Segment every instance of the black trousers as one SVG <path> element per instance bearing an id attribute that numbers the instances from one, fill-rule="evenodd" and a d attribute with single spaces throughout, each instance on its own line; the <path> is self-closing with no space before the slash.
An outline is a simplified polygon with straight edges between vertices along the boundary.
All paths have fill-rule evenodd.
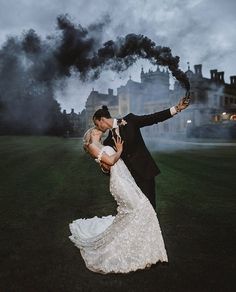
<path id="1" fill-rule="evenodd" d="M 154 209 L 155 211 L 156 209 L 156 200 L 155 183 L 155 177 L 154 177 L 150 179 L 144 179 L 139 177 L 135 175 L 134 178 L 136 182 L 139 187 L 149 200 L 152 205 Z"/>

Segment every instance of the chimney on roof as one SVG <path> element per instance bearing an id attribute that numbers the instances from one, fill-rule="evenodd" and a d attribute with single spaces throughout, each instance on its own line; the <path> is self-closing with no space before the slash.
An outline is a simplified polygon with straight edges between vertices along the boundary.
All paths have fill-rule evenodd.
<path id="1" fill-rule="evenodd" d="M 74 113 L 74 109 L 72 107 L 71 112 L 72 115 Z"/>
<path id="2" fill-rule="evenodd" d="M 210 69 L 211 80 L 216 80 L 217 76 L 216 78 L 217 73 L 217 69 L 212 69 L 211 71 Z"/>
<path id="3" fill-rule="evenodd" d="M 234 86 L 236 86 L 236 76 L 234 75 L 235 76 L 230 76 L 230 84 Z"/>
<path id="4" fill-rule="evenodd" d="M 194 65 L 195 74 L 201 77 L 202 77 L 202 64 L 196 64 L 198 65 Z"/>
<path id="5" fill-rule="evenodd" d="M 218 82 L 225 83 L 224 78 L 224 72 L 223 71 L 221 72 L 217 72 L 216 74 L 216 78 Z"/>
<path id="6" fill-rule="evenodd" d="M 64 116 L 66 114 L 66 110 L 64 108 L 63 112 Z"/>

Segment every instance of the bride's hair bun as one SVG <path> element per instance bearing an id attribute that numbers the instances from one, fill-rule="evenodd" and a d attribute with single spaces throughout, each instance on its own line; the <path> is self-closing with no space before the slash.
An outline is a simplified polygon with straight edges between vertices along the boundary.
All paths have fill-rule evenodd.
<path id="1" fill-rule="evenodd" d="M 102 105 L 102 109 L 106 111 L 108 111 L 108 107 L 106 105 Z"/>

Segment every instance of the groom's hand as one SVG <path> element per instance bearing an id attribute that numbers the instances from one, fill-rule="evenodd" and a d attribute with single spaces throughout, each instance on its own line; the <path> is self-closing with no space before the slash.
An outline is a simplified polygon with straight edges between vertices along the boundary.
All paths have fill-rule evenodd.
<path id="1" fill-rule="evenodd" d="M 186 99 L 184 96 L 179 102 L 177 106 L 175 106 L 175 107 L 177 111 L 178 112 L 179 112 L 185 109 L 189 106 L 189 103 L 190 99 L 186 100 Z"/>

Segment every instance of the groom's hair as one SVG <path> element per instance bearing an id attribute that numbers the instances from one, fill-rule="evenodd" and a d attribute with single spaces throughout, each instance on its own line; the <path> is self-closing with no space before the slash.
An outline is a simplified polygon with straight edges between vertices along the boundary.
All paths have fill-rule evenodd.
<path id="1" fill-rule="evenodd" d="M 111 116 L 109 112 L 108 107 L 105 105 L 103 105 L 102 108 L 98 109 L 94 114 L 93 116 L 93 120 L 101 120 L 102 117 L 109 118 L 111 118 Z"/>

